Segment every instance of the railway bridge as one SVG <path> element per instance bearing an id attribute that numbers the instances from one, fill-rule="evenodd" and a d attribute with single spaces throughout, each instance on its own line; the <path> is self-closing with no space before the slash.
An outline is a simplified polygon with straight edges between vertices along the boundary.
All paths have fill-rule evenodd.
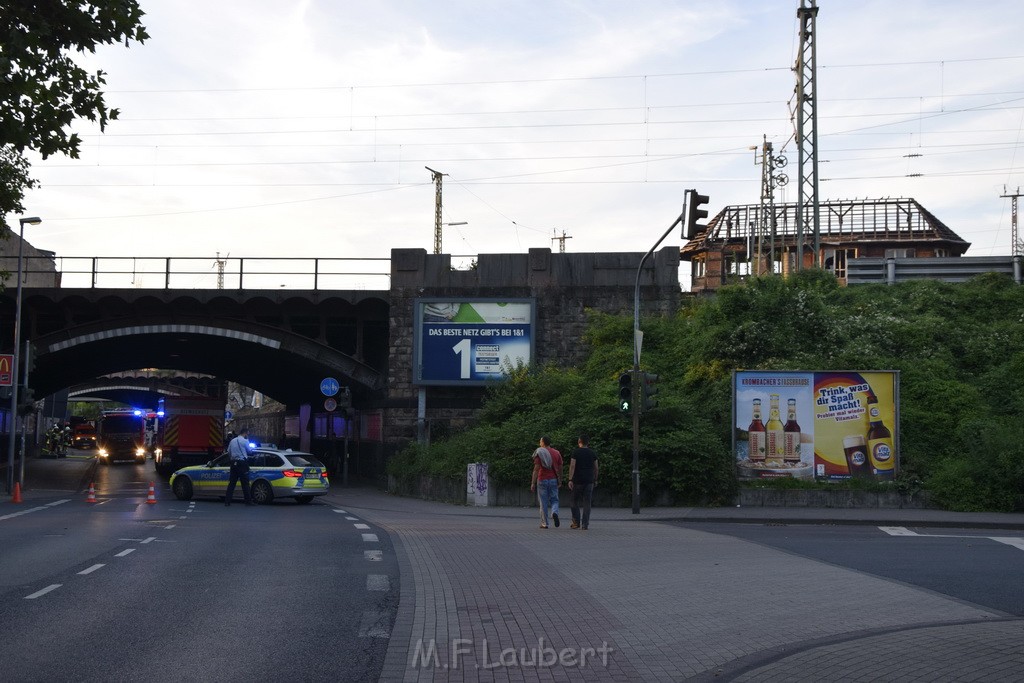
<path id="1" fill-rule="evenodd" d="M 453 268 L 451 254 L 428 254 L 424 249 L 394 249 L 388 259 L 218 259 L 213 273 L 195 258 L 71 258 L 31 252 L 23 264 L 21 337 L 29 346 L 28 385 L 36 399 L 133 370 L 153 368 L 202 374 L 241 384 L 278 401 L 308 429 L 325 411 L 320 381 L 331 376 L 350 389 L 362 454 L 381 463 L 393 449 L 423 434 L 424 424 L 458 425 L 474 418 L 486 382 L 430 381 L 422 375 L 423 356 L 416 357 L 423 301 L 526 302 L 529 311 L 530 363 L 570 365 L 580 358 L 588 308 L 615 314 L 632 313 L 636 291 L 644 314 L 673 313 L 680 303 L 679 248 L 665 247 L 641 263 L 641 253 L 554 253 L 549 249 L 531 249 L 527 254 L 480 254 L 465 268 Z M 16 307 L 12 276 L 0 298 L 0 329 L 12 330 Z M 10 354 L 13 334 L 0 347 Z M 5 432 L 10 421 L 4 405 Z M 9 258 L 2 265 L 14 272 Z"/>

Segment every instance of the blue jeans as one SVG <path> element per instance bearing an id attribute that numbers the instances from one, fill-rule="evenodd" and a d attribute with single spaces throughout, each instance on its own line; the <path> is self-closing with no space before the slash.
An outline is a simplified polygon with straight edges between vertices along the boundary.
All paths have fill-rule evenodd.
<path id="1" fill-rule="evenodd" d="M 550 507 L 551 513 L 558 514 L 559 510 L 559 502 L 558 479 L 546 479 L 538 481 L 537 487 L 537 491 L 540 508 L 541 519 L 543 524 L 548 525 L 548 512 Z"/>

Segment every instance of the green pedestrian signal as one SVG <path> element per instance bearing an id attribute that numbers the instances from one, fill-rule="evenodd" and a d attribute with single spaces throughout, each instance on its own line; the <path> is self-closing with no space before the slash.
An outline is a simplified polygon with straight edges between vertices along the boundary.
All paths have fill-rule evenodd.
<path id="1" fill-rule="evenodd" d="M 633 395 L 632 373 L 627 372 L 620 375 L 619 380 L 619 408 L 620 412 L 625 413 L 631 412 L 633 405 Z"/>

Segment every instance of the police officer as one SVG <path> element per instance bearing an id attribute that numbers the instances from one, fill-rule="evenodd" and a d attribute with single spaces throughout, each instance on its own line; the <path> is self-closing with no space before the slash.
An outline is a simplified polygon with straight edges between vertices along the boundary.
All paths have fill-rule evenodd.
<path id="1" fill-rule="evenodd" d="M 236 482 L 241 482 L 244 500 L 246 505 L 252 505 L 248 473 L 249 469 L 248 457 L 250 452 L 247 427 L 242 427 L 238 436 L 229 442 L 228 451 L 230 458 L 230 477 L 225 499 L 225 506 L 230 506 Z"/>

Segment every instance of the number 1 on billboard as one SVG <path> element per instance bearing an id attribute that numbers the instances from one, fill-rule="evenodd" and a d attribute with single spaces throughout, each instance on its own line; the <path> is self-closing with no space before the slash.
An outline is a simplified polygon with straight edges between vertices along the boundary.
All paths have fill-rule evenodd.
<path id="1" fill-rule="evenodd" d="M 469 339 L 464 339 L 454 346 L 452 351 L 461 356 L 460 371 L 460 378 L 467 379 L 470 377 L 470 361 L 471 343 Z"/>

